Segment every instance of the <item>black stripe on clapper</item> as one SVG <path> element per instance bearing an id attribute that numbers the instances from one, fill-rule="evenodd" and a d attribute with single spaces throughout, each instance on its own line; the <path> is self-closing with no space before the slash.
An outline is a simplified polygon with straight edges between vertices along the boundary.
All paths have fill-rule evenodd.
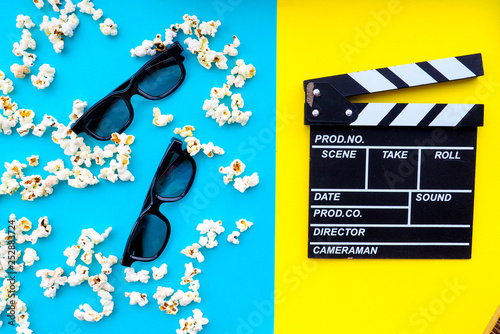
<path id="1" fill-rule="evenodd" d="M 430 64 L 427 62 L 418 62 L 420 63 L 415 63 L 421 68 L 435 80 L 438 82 L 445 82 L 449 81 L 446 77 L 437 70 Z"/>
<path id="2" fill-rule="evenodd" d="M 441 112 L 447 105 L 448 104 L 436 104 L 423 118 L 417 125 L 418 126 L 429 126 L 429 125 Z"/>
<path id="3" fill-rule="evenodd" d="M 475 104 L 471 109 L 462 119 L 457 125 L 457 127 L 468 126 L 483 126 L 484 120 L 484 105 L 480 104 Z"/>
<path id="4" fill-rule="evenodd" d="M 410 86 L 407 84 L 400 78 L 395 74 L 388 68 L 380 68 L 376 70 L 383 76 L 387 79 L 399 89 L 403 88 L 407 88 Z"/>
<path id="5" fill-rule="evenodd" d="M 323 78 L 326 82 L 330 83 L 336 89 L 345 97 L 351 96 L 360 95 L 371 93 L 355 80 L 347 74 L 342 74 L 334 76 L 331 77 Z M 319 81 L 317 78 L 313 81 Z"/>
<path id="6" fill-rule="evenodd" d="M 397 103 L 388 113 L 377 125 L 378 126 L 389 126 L 394 120 L 408 104 L 406 103 Z"/>
<path id="7" fill-rule="evenodd" d="M 484 75 L 484 71 L 483 67 L 482 58 L 480 53 L 476 54 L 469 55 L 456 57 L 456 58 L 459 61 L 470 70 L 477 76 L 481 76 Z"/>

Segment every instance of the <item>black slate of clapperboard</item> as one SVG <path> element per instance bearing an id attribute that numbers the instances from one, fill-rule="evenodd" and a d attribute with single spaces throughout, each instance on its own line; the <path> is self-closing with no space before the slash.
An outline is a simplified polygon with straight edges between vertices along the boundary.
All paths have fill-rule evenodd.
<path id="1" fill-rule="evenodd" d="M 309 223 L 308 252 L 309 258 L 377 258 L 466 259 L 471 258 L 477 131 L 477 127 L 483 125 L 484 105 L 375 103 L 352 103 L 346 98 L 349 96 L 468 78 L 483 75 L 481 54 L 469 55 L 308 80 L 303 83 L 306 94 L 305 113 L 305 124 L 310 125 Z"/>

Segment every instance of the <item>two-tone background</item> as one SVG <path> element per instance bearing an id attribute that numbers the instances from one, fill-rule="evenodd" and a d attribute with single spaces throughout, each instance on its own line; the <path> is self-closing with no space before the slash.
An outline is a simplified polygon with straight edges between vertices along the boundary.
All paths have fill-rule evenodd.
<path id="1" fill-rule="evenodd" d="M 32 30 L 37 43 L 35 72 L 42 63 L 49 63 L 58 70 L 53 85 L 43 92 L 31 86 L 30 81 L 13 79 L 16 89 L 10 96 L 22 107 L 34 109 L 39 121 L 45 112 L 66 123 L 74 99 L 96 102 L 140 67 L 146 59 L 130 58 L 129 49 L 161 32 L 172 23 L 180 22 L 183 13 L 196 14 L 202 20 L 220 19 L 223 24 L 210 45 L 219 50 L 236 35 L 241 39 L 240 57 L 255 65 L 258 74 L 241 89 L 246 109 L 255 113 L 244 128 L 234 125 L 221 127 L 205 117 L 201 105 L 212 87 L 222 85 L 227 74 L 215 69 L 206 72 L 186 51 L 187 79 L 176 93 L 157 103 L 133 98 L 136 116 L 128 132 L 136 136 L 130 169 L 137 178 L 133 183 L 106 183 L 85 189 L 73 189 L 60 183 L 52 196 L 29 203 L 22 202 L 19 195 L 0 197 L 0 212 L 6 228 L 9 213 L 34 220 L 47 214 L 53 226 L 53 235 L 35 245 L 41 260 L 18 276 L 22 284 L 19 296 L 27 303 L 33 331 L 52 333 L 84 333 L 92 331 L 175 331 L 178 319 L 187 317 L 196 306 L 211 320 L 203 331 L 210 333 L 290 333 L 313 331 L 333 333 L 481 333 L 500 302 L 497 273 L 499 229 L 496 212 L 499 183 L 497 169 L 499 71 L 499 5 L 495 0 L 467 1 L 388 0 L 366 1 L 282 1 L 274 2 L 240 0 L 218 0 L 198 3 L 132 2 L 96 2 L 96 6 L 118 24 L 118 37 L 103 36 L 92 17 L 80 13 L 81 23 L 61 54 L 55 54 L 43 32 Z M 483 55 L 485 75 L 480 78 L 369 96 L 370 102 L 485 103 L 485 124 L 478 133 L 472 260 L 311 260 L 307 258 L 307 223 L 309 148 L 309 128 L 303 124 L 303 80 L 312 78 L 479 52 Z M 112 235 L 96 250 L 120 256 L 153 174 L 175 127 L 194 124 L 198 137 L 224 147 L 226 155 L 210 159 L 200 155 L 196 159 L 199 169 L 193 189 L 180 203 L 163 205 L 162 210 L 172 222 L 174 236 L 157 264 L 167 262 L 170 271 L 160 284 L 177 287 L 188 259 L 177 252 L 199 238 L 195 226 L 204 218 L 221 219 L 228 232 L 219 238 L 220 247 L 205 251 L 206 261 L 199 265 L 202 302 L 183 309 L 173 318 L 159 312 L 152 297 L 146 307 L 129 306 L 122 293 L 135 290 L 153 294 L 158 282 L 125 284 L 123 270 L 116 264 L 113 279 L 116 288 L 114 313 L 97 324 L 81 323 L 71 316 L 77 306 L 87 301 L 99 308 L 98 299 L 89 287 L 61 288 L 54 300 L 46 299 L 34 272 L 43 268 L 67 267 L 61 251 L 75 243 L 82 228 L 93 227 L 100 231 L 113 225 Z M 25 172 L 43 174 L 44 163 L 65 156 L 46 134 L 43 138 L 0 135 L 0 163 L 39 153 L 42 164 Z M 3 4 L 1 27 L 5 37 L 1 45 L 0 67 L 11 79 L 8 68 L 19 59 L 11 53 L 12 43 L 19 40 L 22 32 L 14 26 L 17 14 L 29 14 L 38 24 L 44 15 L 54 15 L 48 4 L 39 12 L 31 1 Z M 258 171 L 262 183 L 242 195 L 223 184 L 217 167 L 228 164 L 235 158 L 242 159 L 249 172 Z M 241 236 L 241 244 L 234 247 L 224 241 L 239 217 L 248 219 L 256 224 Z M 175 116 L 174 124 L 158 129 L 151 124 L 154 105 Z M 3 331 L 14 330 L 4 323 Z M 150 268 L 153 263 L 135 267 Z"/>

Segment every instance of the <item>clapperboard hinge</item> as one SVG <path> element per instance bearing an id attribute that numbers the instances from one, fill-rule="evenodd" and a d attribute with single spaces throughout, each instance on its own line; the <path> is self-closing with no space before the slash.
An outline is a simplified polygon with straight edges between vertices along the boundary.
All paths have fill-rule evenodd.
<path id="1" fill-rule="evenodd" d="M 484 75 L 481 53 L 468 55 L 434 60 L 337 75 L 304 81 L 304 89 L 306 93 L 305 114 L 305 124 L 310 125 L 388 126 L 434 126 L 438 127 L 483 126 L 484 104 L 390 103 L 351 103 L 347 97 L 379 92 L 470 78 Z"/>

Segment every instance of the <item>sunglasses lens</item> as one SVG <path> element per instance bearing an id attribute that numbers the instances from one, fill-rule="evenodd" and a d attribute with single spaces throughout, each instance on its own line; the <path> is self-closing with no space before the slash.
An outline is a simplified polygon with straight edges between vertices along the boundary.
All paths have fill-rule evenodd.
<path id="1" fill-rule="evenodd" d="M 168 58 L 162 62 L 151 67 L 145 70 L 138 80 L 138 87 L 144 92 L 152 96 L 159 97 L 169 92 L 178 85 L 182 77 L 182 71 L 178 62 L 172 58 Z"/>
<path id="2" fill-rule="evenodd" d="M 146 214 L 137 222 L 136 227 L 132 233 L 131 240 L 134 240 L 129 247 L 129 254 L 135 256 L 148 258 L 154 256 L 160 252 L 168 236 L 168 226 L 164 221 L 155 215 L 151 214 Z"/>
<path id="3" fill-rule="evenodd" d="M 97 107 L 100 113 L 91 119 L 87 125 L 87 129 L 99 136 L 104 137 L 108 137 L 112 135 L 112 133 L 117 132 L 122 129 L 129 120 L 131 116 L 131 114 L 127 105 L 124 100 L 118 97 L 113 97 L 108 99 L 98 106 Z"/>
<path id="4" fill-rule="evenodd" d="M 180 196 L 185 192 L 189 185 L 193 175 L 194 171 L 192 163 L 185 157 L 176 153 L 172 153 L 167 156 L 166 166 L 167 166 L 158 179 L 155 190 L 158 195 L 164 198 L 175 198 Z"/>

